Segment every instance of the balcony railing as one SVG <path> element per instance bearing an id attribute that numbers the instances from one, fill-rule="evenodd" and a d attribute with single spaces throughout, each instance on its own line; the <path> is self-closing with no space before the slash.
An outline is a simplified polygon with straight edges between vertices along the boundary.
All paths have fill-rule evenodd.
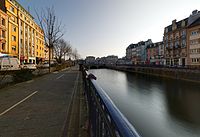
<path id="1" fill-rule="evenodd" d="M 94 75 L 90 74 L 86 71 L 83 71 L 83 78 L 85 90 L 85 92 L 87 96 L 89 112 L 89 121 L 91 137 L 140 137 L 140 136 L 136 131 L 134 128 L 124 116 L 118 109 L 106 93 L 102 88 L 98 86 L 97 82 L 95 81 L 96 77 Z"/>

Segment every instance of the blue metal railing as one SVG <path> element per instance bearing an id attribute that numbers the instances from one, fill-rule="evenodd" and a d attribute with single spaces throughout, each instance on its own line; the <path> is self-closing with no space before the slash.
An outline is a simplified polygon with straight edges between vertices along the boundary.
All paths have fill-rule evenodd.
<path id="1" fill-rule="evenodd" d="M 119 110 L 115 105 L 110 98 L 103 89 L 99 86 L 95 80 L 95 76 L 91 74 L 90 75 L 87 71 L 83 71 L 83 79 L 85 90 L 87 97 L 89 112 L 89 123 L 90 133 L 91 137 L 140 137 L 140 136 L 134 128 L 125 117 Z"/>

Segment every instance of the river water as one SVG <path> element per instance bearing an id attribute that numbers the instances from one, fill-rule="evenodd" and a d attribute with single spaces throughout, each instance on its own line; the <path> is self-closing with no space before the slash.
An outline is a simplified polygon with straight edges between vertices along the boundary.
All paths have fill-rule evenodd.
<path id="1" fill-rule="evenodd" d="M 135 128 L 142 137 L 200 137 L 200 83 L 194 83 L 177 80 L 167 79 L 161 79 L 153 77 L 139 75 L 131 73 L 112 70 L 106 69 L 95 69 L 89 71 L 97 77 L 97 81 L 99 85 L 103 88 L 113 101 L 119 109 L 126 117 Z"/>

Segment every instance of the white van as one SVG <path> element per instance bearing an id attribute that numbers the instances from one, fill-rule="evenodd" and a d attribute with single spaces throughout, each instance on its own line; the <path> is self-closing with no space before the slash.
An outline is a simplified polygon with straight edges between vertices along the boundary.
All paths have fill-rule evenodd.
<path id="1" fill-rule="evenodd" d="M 20 64 L 18 58 L 12 57 L 8 57 L 10 56 L 6 57 L 0 57 L 0 71 L 13 70 L 20 70 L 21 68 L 20 69 Z"/>

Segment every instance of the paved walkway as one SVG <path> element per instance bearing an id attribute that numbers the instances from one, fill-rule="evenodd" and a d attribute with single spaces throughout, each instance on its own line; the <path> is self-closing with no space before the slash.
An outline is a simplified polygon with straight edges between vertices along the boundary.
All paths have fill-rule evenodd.
<path id="1" fill-rule="evenodd" d="M 63 136 L 70 137 L 84 137 L 88 136 L 86 128 L 87 126 L 87 112 L 86 108 L 85 99 L 83 95 L 81 74 L 76 66 L 59 72 L 55 72 L 30 81 L 25 82 L 8 87 L 0 90 L 0 137 L 59 137 Z"/>

